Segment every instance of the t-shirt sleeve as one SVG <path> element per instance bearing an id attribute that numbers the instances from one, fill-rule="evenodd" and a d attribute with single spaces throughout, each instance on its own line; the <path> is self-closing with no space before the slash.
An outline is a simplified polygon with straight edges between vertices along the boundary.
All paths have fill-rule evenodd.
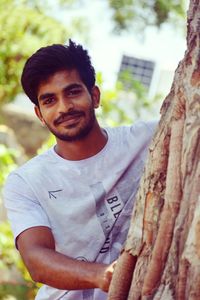
<path id="1" fill-rule="evenodd" d="M 16 241 L 17 236 L 25 230 L 32 227 L 39 226 L 44 226 L 51 227 L 49 222 L 48 217 L 41 205 L 34 194 L 30 186 L 25 181 L 22 177 L 15 173 L 11 173 L 8 177 L 3 192 L 4 204 L 7 210 L 8 219 L 9 219 L 14 236 Z"/>
<path id="2" fill-rule="evenodd" d="M 137 142 L 137 146 L 140 147 L 142 147 L 141 146 L 146 148 L 149 144 L 151 141 L 155 132 L 156 128 L 158 124 L 158 121 L 146 121 L 148 122 L 141 121 L 137 121 L 130 127 L 130 131 L 131 135 Z"/>
<path id="3" fill-rule="evenodd" d="M 149 132 L 150 137 L 152 137 L 153 133 L 154 134 L 159 122 L 158 120 L 154 120 L 145 122 L 143 123 L 146 125 L 147 129 Z"/>

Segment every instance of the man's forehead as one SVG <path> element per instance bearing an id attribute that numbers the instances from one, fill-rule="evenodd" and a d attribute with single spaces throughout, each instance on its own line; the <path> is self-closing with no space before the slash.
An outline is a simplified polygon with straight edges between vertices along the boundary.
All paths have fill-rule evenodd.
<path id="1" fill-rule="evenodd" d="M 56 72 L 51 75 L 48 76 L 48 77 L 41 81 L 38 87 L 38 91 L 41 87 L 43 87 L 48 85 L 59 84 L 63 83 L 61 84 L 67 83 L 65 84 L 77 83 L 82 84 L 84 85 L 83 81 L 82 81 L 78 72 L 79 71 L 73 70 L 62 70 Z"/>
<path id="2" fill-rule="evenodd" d="M 38 87 L 38 94 L 44 89 L 50 89 L 56 87 L 60 88 L 65 87 L 66 87 L 69 85 L 74 84 L 82 86 L 84 86 L 84 84 L 80 77 L 78 72 L 75 70 L 63 70 L 61 71 L 55 72 L 55 73 L 51 75 L 46 79 L 42 81 L 41 82 Z"/>
<path id="3" fill-rule="evenodd" d="M 74 80 L 82 82 L 81 78 L 80 77 L 79 72 L 75 69 L 69 70 L 63 69 L 65 70 L 59 70 L 48 76 L 48 77 L 41 81 L 40 85 L 43 85 L 48 83 L 52 81 L 59 80 L 70 80 L 68 81 Z"/>

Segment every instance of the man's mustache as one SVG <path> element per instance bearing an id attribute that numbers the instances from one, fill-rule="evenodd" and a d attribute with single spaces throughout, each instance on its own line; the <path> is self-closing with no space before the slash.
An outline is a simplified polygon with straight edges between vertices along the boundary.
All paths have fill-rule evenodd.
<path id="1" fill-rule="evenodd" d="M 75 111 L 71 111 L 67 113 L 64 113 L 61 115 L 55 120 L 54 119 L 54 124 L 55 126 L 71 118 L 72 117 L 77 117 L 84 116 L 85 114 L 85 113 L 81 111 L 77 111 L 77 110 Z"/>

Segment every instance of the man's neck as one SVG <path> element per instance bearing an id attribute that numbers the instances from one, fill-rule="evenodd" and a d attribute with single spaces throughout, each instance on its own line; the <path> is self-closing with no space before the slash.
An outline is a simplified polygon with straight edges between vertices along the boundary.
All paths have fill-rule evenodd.
<path id="1" fill-rule="evenodd" d="M 70 141 L 65 141 L 57 140 L 57 144 L 55 148 L 55 150 L 57 154 L 65 159 L 70 160 L 75 160 L 73 161 L 85 159 L 91 157 L 95 155 L 103 149 L 107 142 L 108 137 L 107 136 L 106 132 L 101 128 L 100 128 L 99 124 L 95 124 L 95 126 L 94 127 L 86 137 L 80 140 L 74 141 L 68 142 Z"/>

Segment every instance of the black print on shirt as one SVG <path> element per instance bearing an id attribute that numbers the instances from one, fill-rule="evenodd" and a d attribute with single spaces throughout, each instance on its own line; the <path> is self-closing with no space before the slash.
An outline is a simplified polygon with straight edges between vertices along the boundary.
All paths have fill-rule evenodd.
<path id="1" fill-rule="evenodd" d="M 112 214 L 113 214 L 114 218 L 117 219 L 120 214 L 122 210 L 122 204 L 118 197 L 116 196 L 112 196 L 114 197 L 111 197 L 106 200 L 108 204 Z"/>
<path id="2" fill-rule="evenodd" d="M 109 251 L 110 245 L 110 237 L 107 237 L 107 238 L 101 250 L 100 249 L 100 253 L 105 253 Z"/>
<path id="3" fill-rule="evenodd" d="M 49 199 L 53 199 L 52 198 L 56 199 L 57 198 L 55 194 L 62 191 L 61 188 L 60 190 L 48 191 L 49 197 Z"/>
<path id="4" fill-rule="evenodd" d="M 109 211 L 106 205 L 105 204 L 105 199 L 106 193 L 104 189 L 103 184 L 100 182 L 90 186 L 95 199 L 96 207 L 96 214 L 98 219 L 100 223 L 105 236 L 107 236 L 111 229 L 113 224 L 113 221 L 110 215 L 109 216 Z"/>

